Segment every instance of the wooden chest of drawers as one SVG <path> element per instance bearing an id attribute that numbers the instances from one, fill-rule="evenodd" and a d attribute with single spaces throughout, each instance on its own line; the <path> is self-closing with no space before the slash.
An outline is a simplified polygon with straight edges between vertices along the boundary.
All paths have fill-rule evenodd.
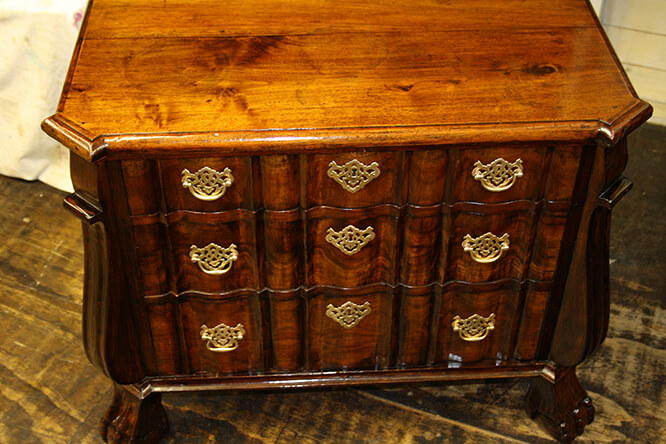
<path id="1" fill-rule="evenodd" d="M 74 191 L 64 204 L 82 219 L 86 251 L 84 337 L 88 358 L 114 381 L 117 395 L 102 422 L 102 436 L 110 442 L 158 441 L 168 425 L 158 396 L 163 391 L 245 389 L 514 377 L 534 378 L 527 400 L 529 413 L 560 440 L 572 440 L 594 416 L 594 407 L 575 377 L 575 368 L 604 338 L 608 321 L 608 236 L 610 208 L 631 186 L 621 175 L 626 163 L 625 135 L 648 118 L 652 108 L 636 97 L 586 2 L 573 0 L 521 2 L 497 1 L 432 3 L 358 2 L 342 5 L 323 2 L 224 2 L 178 2 L 98 0 L 91 1 L 57 113 L 42 124 L 45 131 L 71 148 Z"/>

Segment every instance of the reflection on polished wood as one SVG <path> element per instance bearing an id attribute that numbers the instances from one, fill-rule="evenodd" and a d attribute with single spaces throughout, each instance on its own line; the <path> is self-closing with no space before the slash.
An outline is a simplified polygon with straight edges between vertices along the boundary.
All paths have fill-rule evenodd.
<path id="1" fill-rule="evenodd" d="M 39 183 L 31 183 L 0 177 L 0 236 L 0 327 L 4 333 L 0 356 L 0 442 L 99 443 L 99 419 L 112 401 L 114 388 L 107 378 L 88 362 L 81 344 L 81 306 L 83 259 L 80 224 L 60 207 L 63 194 Z M 166 442 L 261 442 L 362 443 L 370 441 L 394 443 L 423 441 L 476 443 L 491 442 L 552 443 L 548 435 L 524 419 L 523 402 L 528 383 L 521 381 L 508 381 L 504 383 L 422 384 L 377 388 L 212 394 L 173 393 L 162 396 L 170 420 Z M 659 240 L 666 207 L 666 189 L 654 187 L 666 166 L 666 157 L 662 148 L 666 129 L 648 125 L 630 136 L 631 161 L 625 174 L 634 179 L 635 187 L 631 194 L 642 198 L 626 199 L 614 209 L 611 243 L 611 322 L 608 337 L 597 352 L 576 370 L 579 378 L 596 406 L 595 419 L 576 442 L 627 442 L 651 444 L 661 442 L 666 415 L 663 404 L 664 323 L 666 318 L 661 307 L 666 289 L 662 271 L 666 265 Z"/>

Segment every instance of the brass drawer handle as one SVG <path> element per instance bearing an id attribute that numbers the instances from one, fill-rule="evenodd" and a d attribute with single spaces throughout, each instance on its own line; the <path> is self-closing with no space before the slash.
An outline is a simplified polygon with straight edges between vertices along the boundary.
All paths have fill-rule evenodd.
<path id="1" fill-rule="evenodd" d="M 341 166 L 334 161 L 329 162 L 329 167 L 327 171 L 327 175 L 332 178 L 342 186 L 346 190 L 353 193 L 363 188 L 375 178 L 379 176 L 381 172 L 377 162 L 373 162 L 368 166 L 355 159 L 354 159 Z"/>
<path id="2" fill-rule="evenodd" d="M 220 172 L 206 166 L 191 174 L 187 168 L 182 171 L 182 186 L 190 191 L 192 195 L 198 199 L 206 201 L 213 201 L 223 196 L 227 188 L 233 184 L 234 178 L 229 167 Z"/>
<path id="3" fill-rule="evenodd" d="M 350 301 L 347 301 L 339 307 L 334 307 L 331 303 L 327 306 L 325 314 L 343 327 L 347 329 L 353 328 L 355 326 L 364 318 L 371 313 L 370 303 L 366 302 L 361 305 L 356 304 Z"/>
<path id="4" fill-rule="evenodd" d="M 346 255 L 353 255 L 359 252 L 364 246 L 375 238 L 374 230 L 372 226 L 368 226 L 363 230 L 357 228 L 352 225 L 349 225 L 342 230 L 338 232 L 329 227 L 325 239 L 328 242 L 336 247 Z"/>
<path id="5" fill-rule="evenodd" d="M 473 260 L 480 263 L 489 263 L 498 260 L 504 251 L 509 249 L 510 242 L 508 233 L 504 233 L 500 238 L 489 231 L 481 236 L 474 238 L 468 233 L 463 239 L 462 246 L 464 251 L 469 253 Z"/>
<path id="6" fill-rule="evenodd" d="M 511 163 L 502 158 L 498 158 L 489 164 L 483 164 L 479 161 L 475 162 L 472 174 L 474 179 L 481 182 L 481 184 L 486 190 L 494 192 L 499 192 L 507 190 L 513 186 L 517 178 L 522 177 L 524 172 L 522 161 L 520 158 Z"/>
<path id="7" fill-rule="evenodd" d="M 212 328 L 208 328 L 205 324 L 201 326 L 200 332 L 202 340 L 206 340 L 206 346 L 208 350 L 215 352 L 226 352 L 235 350 L 239 345 L 238 341 L 243 338 L 246 332 L 243 325 L 239 322 L 235 327 L 231 327 L 223 323 L 222 323 Z"/>
<path id="8" fill-rule="evenodd" d="M 210 243 L 206 247 L 200 248 L 192 244 L 189 255 L 192 261 L 198 264 L 199 268 L 205 273 L 213 275 L 218 275 L 226 273 L 229 271 L 234 261 L 238 260 L 238 253 L 236 245 L 232 243 L 226 249 L 214 243 Z"/>
<path id="9" fill-rule="evenodd" d="M 452 321 L 453 332 L 458 332 L 460 338 L 466 341 L 473 342 L 480 341 L 487 337 L 489 331 L 494 329 L 495 314 L 491 313 L 488 317 L 483 317 L 477 314 L 475 314 L 465 319 L 460 318 L 457 314 Z"/>

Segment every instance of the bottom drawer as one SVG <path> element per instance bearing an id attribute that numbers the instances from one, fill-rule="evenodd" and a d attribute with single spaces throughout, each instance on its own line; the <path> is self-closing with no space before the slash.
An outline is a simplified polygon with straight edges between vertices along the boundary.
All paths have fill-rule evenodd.
<path id="1" fill-rule="evenodd" d="M 316 288 L 308 292 L 308 350 L 309 366 L 310 370 L 355 369 L 388 368 L 392 309 L 392 288 L 381 285 L 374 285 L 358 289 Z"/>
<path id="2" fill-rule="evenodd" d="M 448 367 L 456 367 L 463 364 L 484 361 L 503 361 L 509 359 L 514 328 L 514 319 L 520 299 L 520 284 L 514 280 L 493 283 L 472 285 L 455 283 L 445 286 L 442 291 L 438 322 L 438 331 L 434 357 L 434 364 L 448 363 Z"/>
<path id="3" fill-rule="evenodd" d="M 217 300 L 191 294 L 179 296 L 181 300 L 179 304 L 186 355 L 185 359 L 188 365 L 189 373 L 212 373 L 217 374 L 250 373 L 263 371 L 262 350 L 262 338 L 260 304 L 256 293 L 249 292 L 241 295 L 227 297 Z"/>
<path id="4" fill-rule="evenodd" d="M 539 341 L 553 284 L 549 282 L 527 282 L 522 285 L 514 279 L 481 284 L 459 283 L 395 289 L 391 286 L 380 284 L 357 288 L 316 287 L 306 291 L 272 292 L 239 291 L 234 294 L 217 295 L 188 292 L 177 297 L 170 295 L 145 298 L 154 359 L 147 360 L 149 374 L 173 375 L 202 373 L 215 375 L 254 374 L 270 371 L 284 372 L 385 369 L 389 368 L 448 367 L 495 365 L 515 360 L 529 361 L 537 358 Z"/>

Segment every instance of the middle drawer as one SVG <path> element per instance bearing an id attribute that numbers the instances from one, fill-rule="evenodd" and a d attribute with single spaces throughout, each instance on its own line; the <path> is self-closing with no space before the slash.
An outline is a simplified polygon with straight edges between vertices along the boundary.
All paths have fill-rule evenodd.
<path id="1" fill-rule="evenodd" d="M 365 209 L 343 209 L 324 207 L 316 207 L 306 211 L 307 228 L 306 235 L 306 286 L 327 285 L 342 287 L 355 287 L 377 283 L 393 283 L 394 279 L 397 248 L 397 229 L 400 210 L 393 206 L 384 205 Z"/>

